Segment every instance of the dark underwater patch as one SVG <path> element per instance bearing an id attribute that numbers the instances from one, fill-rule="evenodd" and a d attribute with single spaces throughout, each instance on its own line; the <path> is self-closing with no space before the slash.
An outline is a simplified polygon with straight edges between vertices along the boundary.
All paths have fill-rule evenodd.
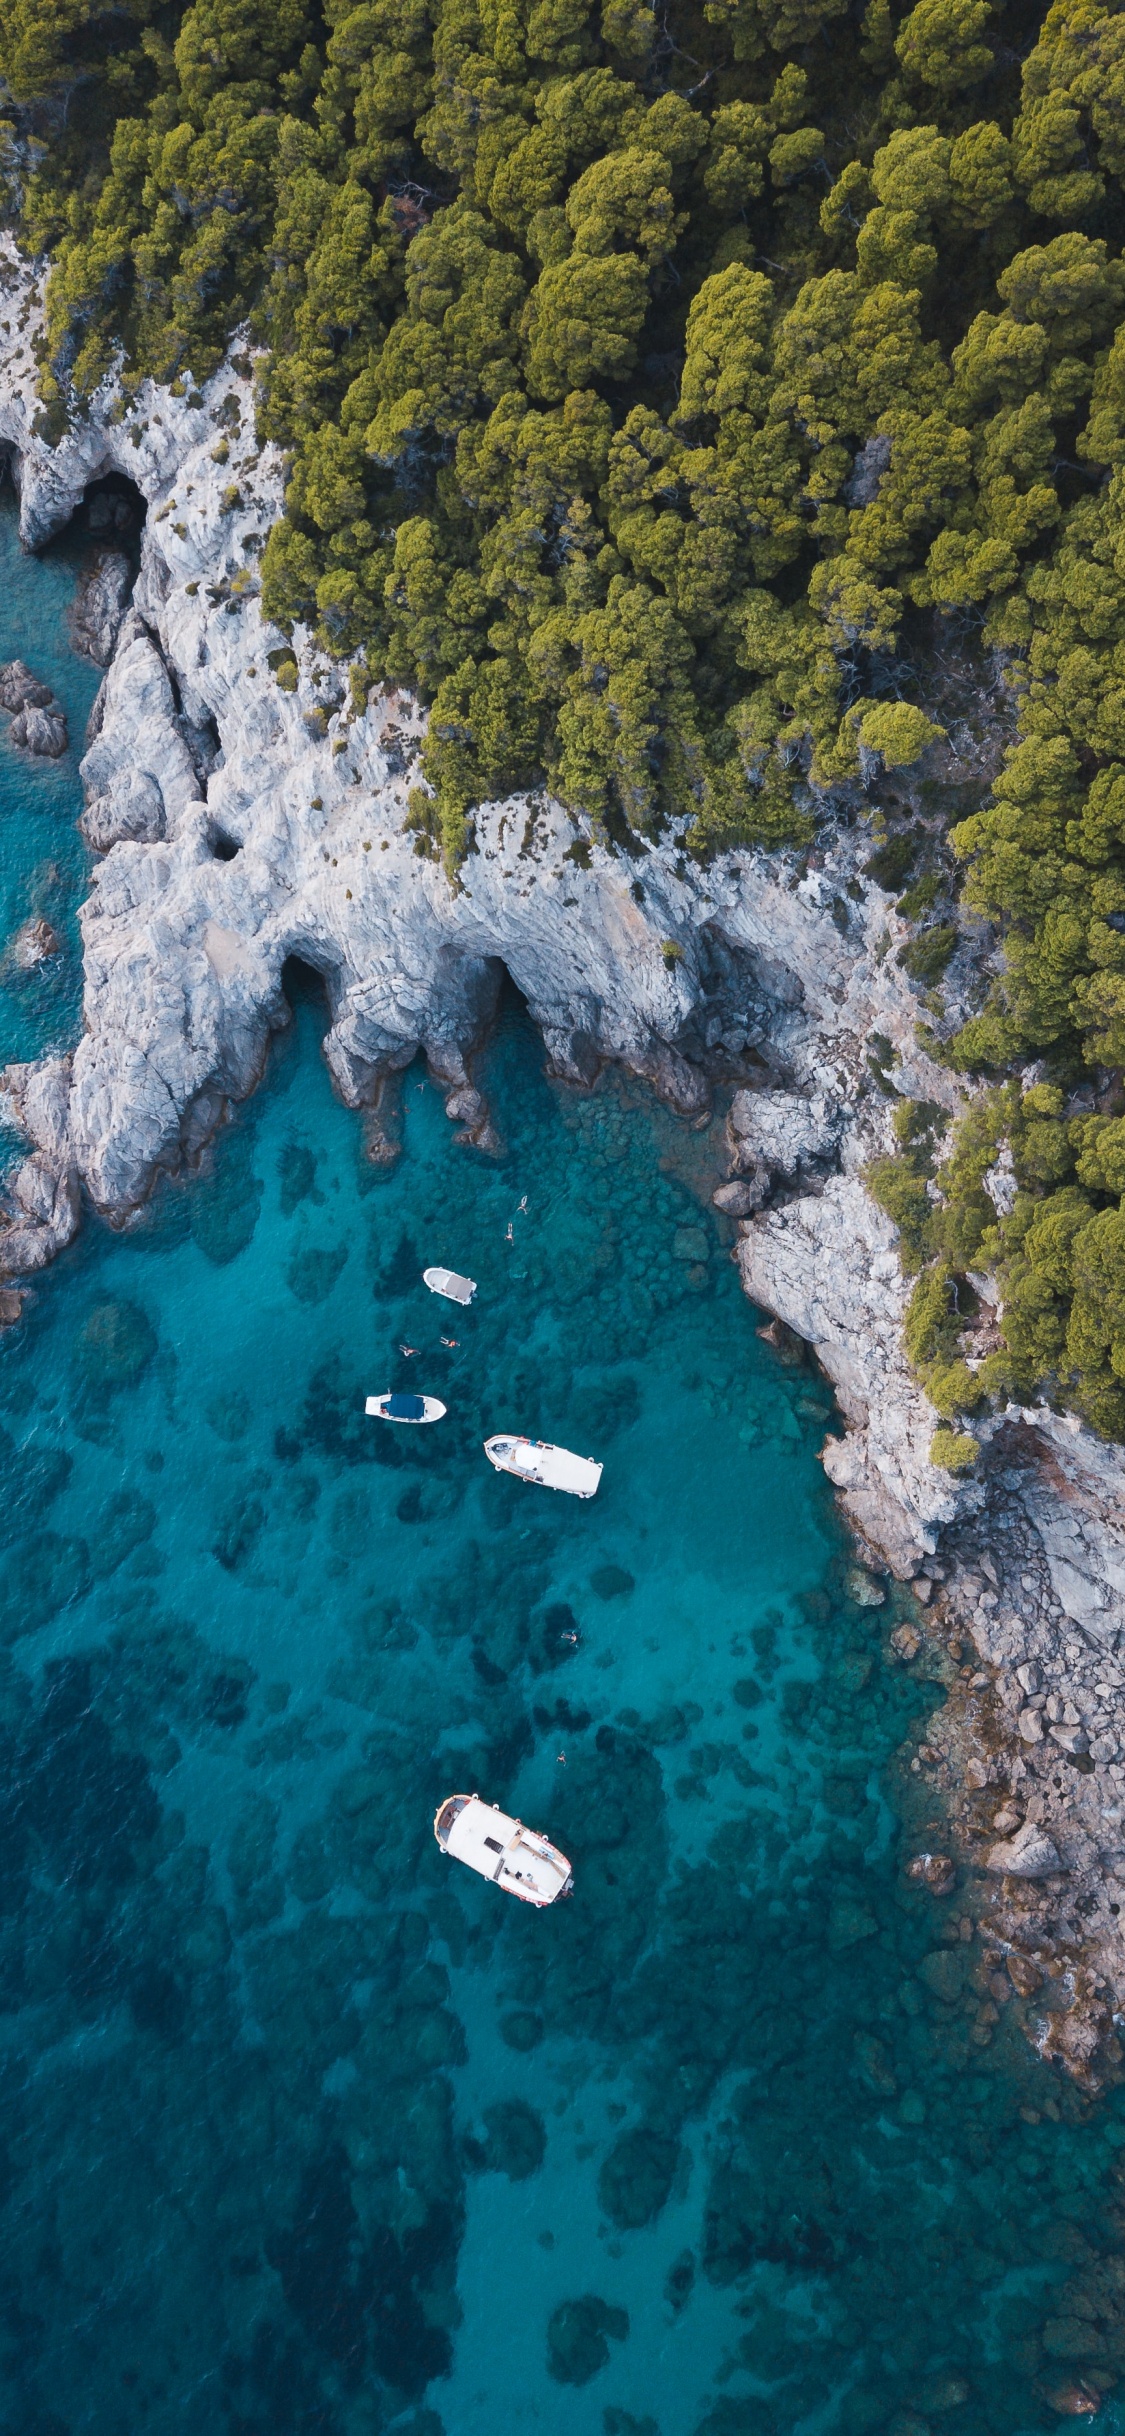
<path id="1" fill-rule="evenodd" d="M 190 1197 L 192 1235 L 208 1259 L 216 1266 L 226 1266 L 247 1249 L 255 1234 L 263 1189 L 254 1171 L 254 1142 L 247 1126 L 237 1123 L 224 1129 L 216 1142 L 212 1172 L 195 1182 Z"/>
<path id="2" fill-rule="evenodd" d="M 650 2126 L 640 2126 L 621 2135 L 603 2162 L 598 2178 L 598 2200 L 609 2219 L 620 2229 L 637 2229 L 652 2222 L 660 2213 L 670 2195 L 681 2151 L 676 2140 Z"/>
<path id="3" fill-rule="evenodd" d="M 294 1252 L 287 1267 L 286 1278 L 289 1290 L 299 1302 L 312 1306 L 318 1305 L 328 1298 L 348 1259 L 348 1248 L 344 1243 L 329 1247 L 310 1246 Z"/>
<path id="4" fill-rule="evenodd" d="M 139 1306 L 125 1299 L 104 1300 L 93 1306 L 78 1333 L 75 1350 L 76 1367 L 82 1383 L 96 1395 L 104 1396 L 136 1385 L 156 1353 L 157 1339 L 149 1318 Z"/>
<path id="5" fill-rule="evenodd" d="M 607 1564 L 596 1569 L 590 1576 L 591 1587 L 597 1596 L 605 1601 L 628 1594 L 635 1588 L 634 1576 L 625 1569 L 615 1564 Z"/>
<path id="6" fill-rule="evenodd" d="M 278 1162 L 281 1213 L 285 1217 L 291 1217 L 301 1202 L 314 1194 L 317 1162 L 316 1155 L 308 1145 L 298 1140 L 290 1139 L 283 1145 Z"/>
<path id="7" fill-rule="evenodd" d="M 467 2136 L 465 2144 L 467 2160 L 477 2170 L 502 2172 L 511 2181 L 525 2181 L 539 2169 L 546 2151 L 546 2130 L 541 2115 L 526 2101 L 514 2098 L 493 2105 L 485 2110 L 486 2138 Z"/>

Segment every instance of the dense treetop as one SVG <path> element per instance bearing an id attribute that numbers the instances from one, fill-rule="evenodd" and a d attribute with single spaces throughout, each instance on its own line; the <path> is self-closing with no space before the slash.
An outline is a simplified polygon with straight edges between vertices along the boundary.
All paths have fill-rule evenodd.
<path id="1" fill-rule="evenodd" d="M 1011 1290 L 1007 1381 L 1077 1399 L 1103 1427 L 1125 1430 L 1125 1315 L 1099 1281 L 1125 1251 L 1119 1170 L 1081 1127 L 1118 1122 L 1106 1093 L 1125 1047 L 1125 17 L 1105 0 L 916 0 L 202 0 L 0 0 L 7 189 L 26 245 L 53 256 L 43 388 L 47 414 L 73 412 L 124 352 L 125 382 L 201 380 L 244 321 L 265 351 L 259 426 L 290 452 L 288 503 L 264 556 L 264 608 L 432 705 L 417 827 L 456 866 L 481 799 L 543 782 L 619 841 L 683 818 L 690 847 L 805 838 L 826 796 L 918 758 L 931 738 L 926 657 L 944 637 L 981 663 L 1000 654 L 1019 701 L 1019 732 L 997 785 L 952 834 L 972 907 L 998 926 L 1006 952 L 992 995 L 950 1046 L 965 1068 L 1025 1077 L 988 1101 L 1003 1139 L 1017 1144 L 1020 1199 L 1001 1227 L 967 1150 L 935 1175 L 936 1141 L 909 1113 L 889 1196 L 910 1199 L 933 1325 L 914 1330 L 953 1419 L 978 1390 L 953 1346 L 965 1266 L 1000 1259 Z M 923 927 L 912 972 L 934 981 L 957 935 L 951 917 Z M 921 875 L 911 909 L 934 913 L 939 882 Z M 1035 1293 L 1055 1317 L 1026 1320 Z"/>

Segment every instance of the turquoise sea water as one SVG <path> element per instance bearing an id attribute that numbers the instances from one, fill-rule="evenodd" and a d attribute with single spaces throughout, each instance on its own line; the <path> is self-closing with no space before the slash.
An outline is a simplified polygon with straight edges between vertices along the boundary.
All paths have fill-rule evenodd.
<path id="1" fill-rule="evenodd" d="M 90 859 L 73 823 L 82 804 L 76 774 L 87 721 L 101 673 L 69 648 L 65 618 L 83 542 L 76 538 L 63 541 L 35 562 L 20 552 L 16 500 L 7 481 L 0 488 L 0 664 L 19 657 L 57 693 L 67 714 L 72 751 L 59 762 L 37 759 L 7 744 L 8 719 L 0 717 L 0 1063 L 39 1056 L 71 1043 L 80 1016 L 81 990 L 77 912 L 85 890 Z M 3 952 L 17 927 L 33 916 L 49 921 L 66 952 L 21 973 Z"/>
<path id="2" fill-rule="evenodd" d="M 333 1101 L 319 1051 L 324 1011 L 296 973 L 293 1026 L 199 1180 L 162 1191 L 134 1233 L 87 1227 L 0 1354 L 0 2431 L 11 2436 L 663 2436 L 1023 2436 L 1056 2425 L 1078 2374 L 1109 2384 L 1120 2338 L 1122 2108 L 1090 2105 L 1033 2059 L 1013 2005 L 992 2001 L 969 1889 L 940 1902 L 906 1882 L 903 1861 L 942 1831 L 908 1765 L 948 1660 L 893 1664 L 888 1635 L 909 1594 L 864 1607 L 816 1456 L 832 1411 L 823 1381 L 761 1342 L 705 1196 L 712 1147 L 616 1079 L 587 1100 L 550 1087 L 527 1018 L 509 1006 L 485 1068 L 506 1151 L 495 1163 L 460 1149 L 420 1069 L 405 1078 L 403 1158 L 389 1175 L 364 1164 L 357 1121 Z M 442 1795 L 474 1787 L 548 1831 L 574 1861 L 574 1900 L 535 1916 L 443 1858 L 430 1831 Z M 5 918 L 22 919 L 46 821 L 59 866 L 74 873 L 75 765 L 48 778 L 3 764 Z M 589 1506 L 493 1475 L 480 1440 L 517 1426 L 605 1458 L 603 1488 Z M 8 559 L 5 613 L 41 666 L 66 593 L 57 569 Z M 364 1394 L 395 1385 L 437 1392 L 450 1416 L 417 1435 L 364 1420 Z M 481 1290 L 466 1314 L 424 1292 L 427 1261 L 468 1269 Z"/>

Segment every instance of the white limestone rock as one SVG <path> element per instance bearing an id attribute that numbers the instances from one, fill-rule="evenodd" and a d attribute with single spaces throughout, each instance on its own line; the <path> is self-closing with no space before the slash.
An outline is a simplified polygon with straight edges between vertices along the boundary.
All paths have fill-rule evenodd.
<path id="1" fill-rule="evenodd" d="M 819 1092 L 807 1098 L 797 1093 L 769 1089 L 754 1091 L 743 1089 L 734 1094 L 727 1126 L 737 1171 L 760 1166 L 789 1178 L 817 1163 L 836 1159 L 846 1119 L 839 1103 Z"/>
<path id="2" fill-rule="evenodd" d="M 928 1459 L 937 1418 L 906 1363 L 900 1334 L 908 1288 L 897 1257 L 897 1231 L 854 1176 L 829 1178 L 820 1195 L 803 1197 L 746 1224 L 737 1250 L 746 1293 L 775 1313 L 813 1348 L 833 1384 L 850 1429 L 844 1440 L 829 1439 L 821 1459 L 860 1534 L 885 1552 L 895 1572 L 909 1576 L 924 1556 L 935 1553 L 940 1528 L 981 1498 L 976 1484 L 954 1486 Z"/>

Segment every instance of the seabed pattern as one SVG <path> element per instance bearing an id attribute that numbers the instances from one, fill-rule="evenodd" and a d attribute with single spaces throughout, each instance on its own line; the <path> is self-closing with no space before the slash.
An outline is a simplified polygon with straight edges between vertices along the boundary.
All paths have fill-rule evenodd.
<path id="1" fill-rule="evenodd" d="M 942 1831 L 908 1765 L 941 1688 L 942 1661 L 897 1667 L 888 1643 L 910 1594 L 858 1578 L 815 1457 L 833 1413 L 822 1379 L 761 1343 L 706 1197 L 708 1146 L 617 1079 L 585 1099 L 551 1088 L 523 1012 L 506 1013 L 484 1077 L 507 1148 L 494 1162 L 460 1149 L 420 1068 L 405 1077 L 403 1158 L 389 1174 L 364 1163 L 357 1120 L 334 1103 L 319 1052 L 323 1007 L 296 973 L 293 1020 L 257 1099 L 234 1115 L 198 1179 L 160 1190 L 138 1228 L 119 1237 L 91 1222 L 0 1348 L 0 2427 L 17 2436 L 897 2436 L 1031 2436 L 1104 2399 L 1098 2426 L 1125 2427 L 1112 2383 L 1125 2358 L 1125 2103 L 1089 2100 L 1039 2064 L 959 1901 L 910 1884 L 903 1862 Z M 37 769 L 0 741 L 0 885 L 6 931 L 44 911 L 70 947 L 31 975 L 0 969 L 0 1056 L 29 1055 L 72 1038 L 80 996 L 72 917 L 85 882 L 75 761 Z M 438 1798 L 475 1787 L 549 1833 L 575 1864 L 574 1900 L 537 1916 L 447 1862 L 430 1833 Z M 97 677 L 67 654 L 62 625 L 74 554 L 21 561 L 10 512 L 0 522 L 0 657 L 18 652 L 58 687 L 78 739 Z M 480 1441 L 512 1426 L 605 1458 L 600 1495 L 586 1506 L 491 1473 Z M 364 1394 L 389 1385 L 438 1393 L 450 1417 L 416 1439 L 365 1420 Z M 480 1280 L 471 1311 L 436 1302 L 420 1281 L 432 1261 Z"/>

